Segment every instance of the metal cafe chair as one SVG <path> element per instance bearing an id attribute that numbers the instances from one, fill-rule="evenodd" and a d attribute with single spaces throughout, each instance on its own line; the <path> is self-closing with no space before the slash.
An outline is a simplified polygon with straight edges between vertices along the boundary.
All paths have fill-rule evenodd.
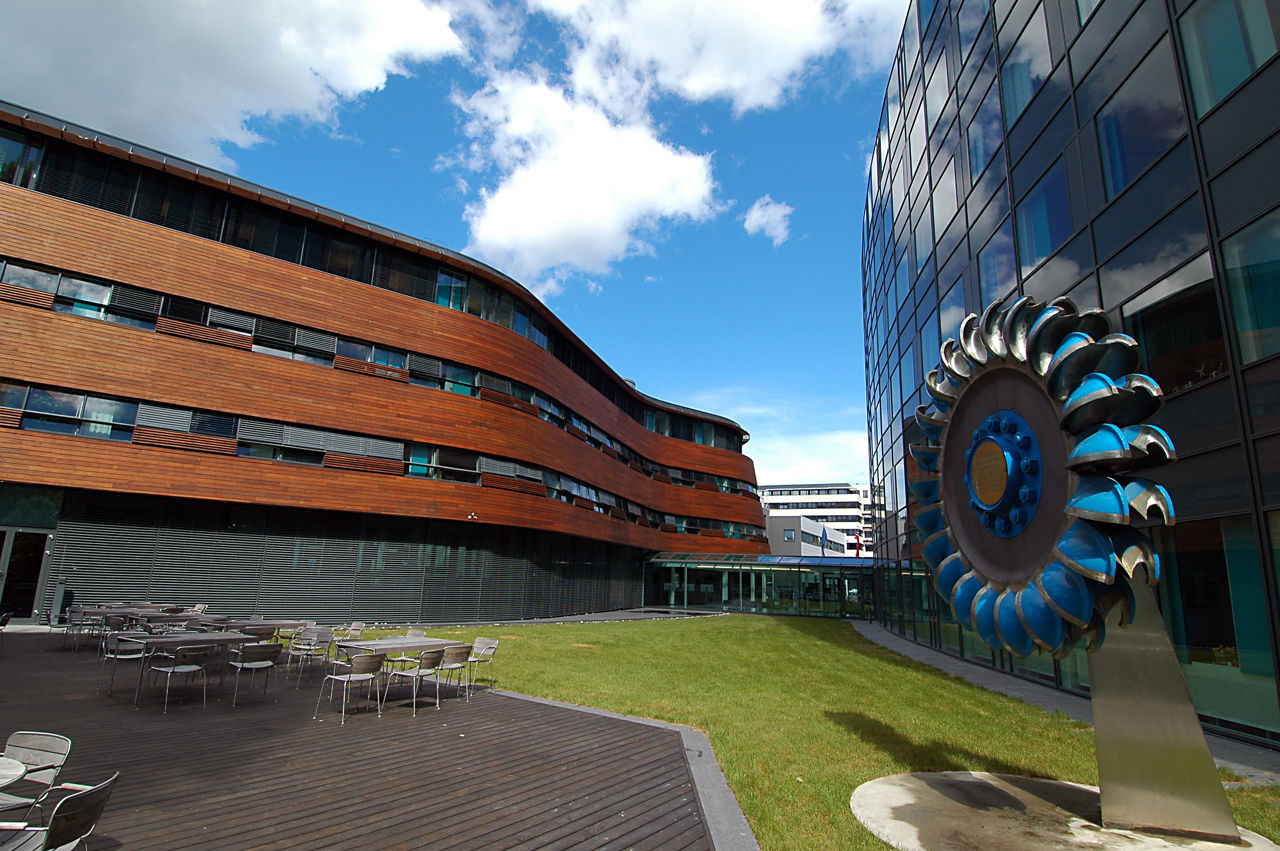
<path id="1" fill-rule="evenodd" d="M 150 670 L 153 675 L 164 674 L 166 678 L 163 714 L 167 714 L 167 706 L 172 676 L 177 675 L 186 675 L 189 681 L 195 674 L 199 673 L 202 681 L 202 706 L 207 708 L 207 667 L 210 663 L 215 649 L 213 645 L 191 645 L 177 648 L 171 660 L 166 660 L 169 664 L 152 664 Z"/>
<path id="2" fill-rule="evenodd" d="M 482 664 L 487 665 L 490 671 L 489 686 L 491 690 L 496 683 L 496 679 L 493 675 L 492 662 L 499 643 L 498 639 L 477 637 L 473 645 L 473 650 L 468 659 L 468 693 L 474 684 L 477 667 Z"/>
<path id="3" fill-rule="evenodd" d="M 436 688 L 435 703 L 436 710 L 440 708 L 439 682 L 439 666 L 444 656 L 445 650 L 441 648 L 422 651 L 417 658 L 417 666 L 404 670 L 391 670 L 383 700 L 384 705 L 386 701 L 386 694 L 397 677 L 411 679 L 413 688 L 413 708 L 412 717 L 416 717 L 417 701 L 420 684 L 423 679 L 430 677 L 434 679 Z"/>
<path id="4" fill-rule="evenodd" d="M 71 740 L 65 736 L 47 732 L 22 730 L 11 733 L 6 742 L 2 756 L 21 762 L 27 769 L 20 783 L 43 787 L 35 796 L 29 796 L 0 792 L 0 811 L 23 809 L 29 810 L 38 808 L 51 791 L 63 766 L 67 759 L 72 745 Z"/>
<path id="5" fill-rule="evenodd" d="M 466 681 L 468 662 L 473 648 L 472 645 L 455 645 L 444 648 L 444 657 L 438 667 L 439 671 L 444 673 L 446 683 L 456 674 L 457 678 L 457 695 L 469 697 Z"/>
<path id="6" fill-rule="evenodd" d="M 377 688 L 377 680 L 386 658 L 385 652 L 375 654 L 362 654 L 351 657 L 348 663 L 339 669 L 341 673 L 335 672 L 327 673 L 319 691 L 313 720 L 318 720 L 318 712 L 325 685 L 328 682 L 330 689 L 330 702 L 333 698 L 333 691 L 337 683 L 342 683 L 342 698 L 341 723 L 345 726 L 345 710 L 352 684 L 366 683 L 366 708 L 369 701 L 369 694 Z M 377 704 L 379 717 L 381 717 L 381 696 L 379 693 Z"/>
<path id="7" fill-rule="evenodd" d="M 296 659 L 298 666 L 298 684 L 294 687 L 299 689 L 303 670 L 314 660 L 319 660 L 323 663 L 328 657 L 329 651 L 334 639 L 333 629 L 313 626 L 304 628 L 291 639 L 287 651 L 286 674 Z"/>
<path id="8" fill-rule="evenodd" d="M 146 654 L 144 645 L 130 639 L 147 634 L 139 632 L 115 631 L 107 634 L 104 639 L 104 648 L 101 667 L 95 693 L 100 693 L 101 680 L 109 661 L 111 665 L 111 677 L 109 681 L 107 695 L 111 695 L 113 687 L 116 668 L 119 662 L 124 661 L 128 662 L 137 661 L 141 663 Z"/>
<path id="9" fill-rule="evenodd" d="M 249 692 L 252 693 L 253 681 L 257 670 L 265 670 L 264 681 L 264 696 L 266 688 L 266 679 L 270 678 L 275 686 L 274 693 L 276 702 L 278 702 L 278 670 L 276 662 L 284 646 L 279 643 L 261 643 L 244 645 L 231 651 L 232 654 L 228 664 L 236 670 L 232 706 L 236 706 L 239 676 L 243 670 L 250 670 Z"/>
<path id="10" fill-rule="evenodd" d="M 61 784 L 57 790 L 73 792 L 54 804 L 47 827 L 23 822 L 0 822 L 0 847 L 7 851 L 69 851 L 83 843 L 96 827 L 119 774 L 118 772 L 96 787 L 77 784 Z"/>

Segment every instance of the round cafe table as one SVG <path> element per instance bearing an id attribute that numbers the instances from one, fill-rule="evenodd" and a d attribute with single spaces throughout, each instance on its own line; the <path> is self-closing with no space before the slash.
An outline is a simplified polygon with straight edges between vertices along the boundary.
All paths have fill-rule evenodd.
<path id="1" fill-rule="evenodd" d="M 20 780 L 26 775 L 26 766 L 20 761 L 5 757 L 0 757 L 0 788 L 7 786 Z"/>

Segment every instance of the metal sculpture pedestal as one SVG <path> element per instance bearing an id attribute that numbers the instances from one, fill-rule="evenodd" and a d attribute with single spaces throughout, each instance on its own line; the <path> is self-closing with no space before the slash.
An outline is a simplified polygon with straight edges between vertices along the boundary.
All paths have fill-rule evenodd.
<path id="1" fill-rule="evenodd" d="M 1088 656 L 1103 824 L 1108 827 L 1210 838 L 1235 844 L 1241 841 L 1229 804 L 1150 586 L 1134 581 L 1135 614 L 1131 624 L 1121 629 L 1108 623 L 1104 645 Z"/>

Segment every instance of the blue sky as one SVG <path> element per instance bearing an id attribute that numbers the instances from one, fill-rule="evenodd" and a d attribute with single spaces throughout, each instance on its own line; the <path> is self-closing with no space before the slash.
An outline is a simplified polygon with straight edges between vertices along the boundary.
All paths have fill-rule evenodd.
<path id="1" fill-rule="evenodd" d="M 477 257 L 514 277 L 535 293 L 614 369 L 651 396 L 729 416 L 746 427 L 760 483 L 867 480 L 859 256 L 866 164 L 906 3 L 896 0 L 531 0 L 526 3 L 401 0 L 135 0 L 121 5 L 84 0 L 17 0 L 6 19 L 21 24 L 0 55 L 0 98 L 238 174 L 244 178 Z"/>

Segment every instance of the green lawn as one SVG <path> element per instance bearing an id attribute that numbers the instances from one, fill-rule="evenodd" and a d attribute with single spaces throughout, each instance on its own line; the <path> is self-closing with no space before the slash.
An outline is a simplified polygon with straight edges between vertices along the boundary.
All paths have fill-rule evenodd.
<path id="1" fill-rule="evenodd" d="M 494 665 L 499 688 L 692 726 L 704 730 L 762 848 L 885 848 L 852 817 L 847 802 L 853 789 L 866 780 L 901 772 L 970 769 L 1097 783 L 1094 744 L 1089 726 L 974 686 L 907 659 L 861 638 L 848 623 L 825 619 L 734 615 L 685 619 L 434 630 L 439 636 L 496 636 L 502 640 Z M 1274 839 L 1280 837 L 1280 789 L 1269 787 L 1230 792 L 1240 824 Z"/>

